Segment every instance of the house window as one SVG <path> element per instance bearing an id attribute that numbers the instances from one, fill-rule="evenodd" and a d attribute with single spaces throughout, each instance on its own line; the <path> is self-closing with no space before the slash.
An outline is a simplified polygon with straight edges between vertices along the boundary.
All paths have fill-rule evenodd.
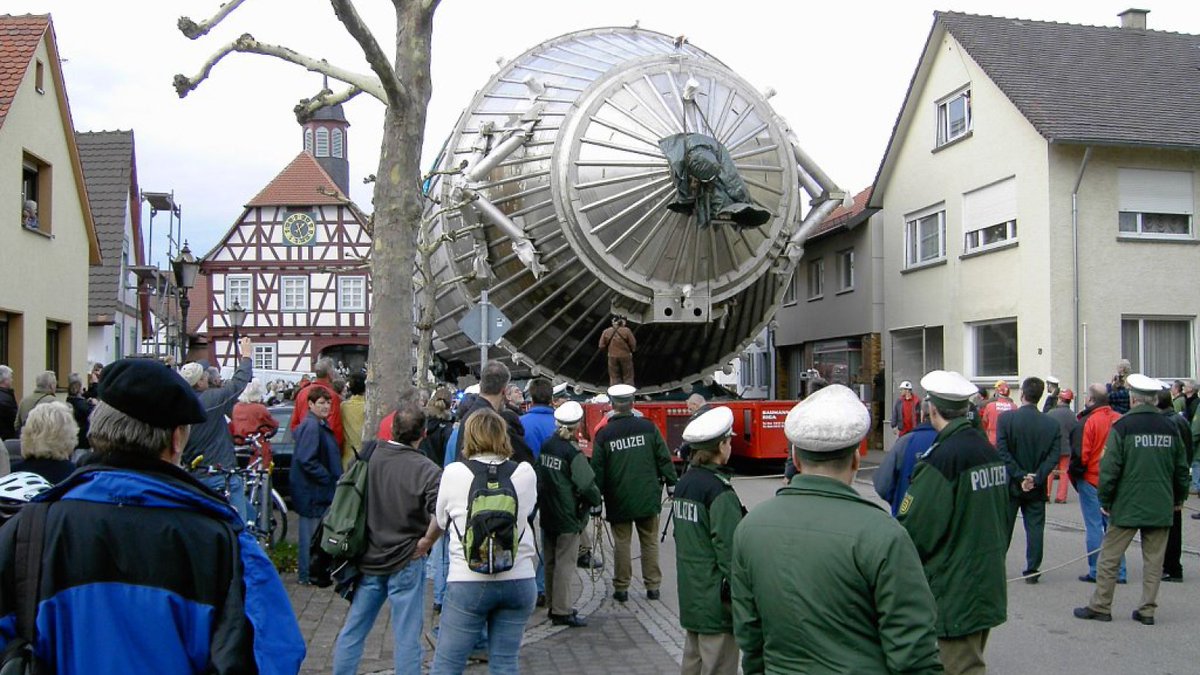
<path id="1" fill-rule="evenodd" d="M 289 276 L 282 278 L 282 299 L 281 310 L 287 312 L 298 312 L 307 311 L 308 305 L 308 276 Z"/>
<path id="2" fill-rule="evenodd" d="M 338 312 L 362 312 L 366 310 L 366 281 L 364 276 L 343 276 L 338 278 Z"/>
<path id="3" fill-rule="evenodd" d="M 253 348 L 253 366 L 254 370 L 276 370 L 276 346 L 273 344 L 255 344 Z"/>
<path id="4" fill-rule="evenodd" d="M 964 254 L 978 252 L 1016 242 L 1017 232 L 1017 207 L 1015 178 L 1009 178 L 979 189 L 963 194 L 963 205 Z"/>
<path id="5" fill-rule="evenodd" d="M 47 321 L 46 326 L 45 345 L 46 349 L 45 356 L 46 370 L 52 371 L 56 374 L 60 387 L 65 389 L 72 360 L 71 355 L 71 323 Z"/>
<path id="6" fill-rule="evenodd" d="M 48 234 L 51 232 L 51 200 L 52 170 L 50 165 L 25 152 L 23 159 L 23 165 L 21 191 L 21 206 L 20 223 L 24 228 Z"/>
<path id="7" fill-rule="evenodd" d="M 822 257 L 809 262 L 807 267 L 808 273 L 807 279 L 808 285 L 808 300 L 816 300 L 823 297 L 824 262 Z"/>
<path id="8" fill-rule="evenodd" d="M 0 312 L 0 365 L 4 364 L 8 364 L 12 362 L 10 358 L 9 349 L 10 340 L 9 333 L 9 321 L 8 314 L 4 312 Z"/>
<path id="9" fill-rule="evenodd" d="M 922 215 L 910 216 L 906 221 L 906 267 L 914 267 L 938 261 L 944 258 L 946 254 L 945 231 L 945 210 L 940 210 L 935 212 Z"/>
<path id="10" fill-rule="evenodd" d="M 1149 238 L 1192 238 L 1192 217 L 1194 213 L 1193 173 L 1188 171 L 1172 171 L 1120 168 L 1118 172 L 1118 233 L 1123 236 L 1141 236 Z"/>
<path id="11" fill-rule="evenodd" d="M 1141 372 L 1147 376 L 1167 380 L 1194 378 L 1192 359 L 1193 350 L 1192 318 L 1147 318 L 1123 317 L 1121 323 L 1121 345 L 1123 357 L 1130 361 L 1133 372 Z"/>
<path id="12" fill-rule="evenodd" d="M 226 277 L 226 310 L 232 308 L 237 302 L 244 310 L 251 311 L 252 307 L 252 279 L 251 275 L 230 275 Z"/>
<path id="13" fill-rule="evenodd" d="M 38 59 L 35 64 L 35 88 L 38 94 L 45 94 L 44 77 L 44 64 Z"/>
<path id="14" fill-rule="evenodd" d="M 854 257 L 854 249 L 852 248 L 838 252 L 838 292 L 852 291 L 855 284 Z"/>
<path id="15" fill-rule="evenodd" d="M 343 147 L 343 131 L 336 127 L 332 132 L 332 156 L 338 158 L 342 158 L 344 150 Z"/>
<path id="16" fill-rule="evenodd" d="M 978 378 L 1018 378 L 1018 328 L 1016 319 L 1006 319 L 997 321 L 968 324 L 968 346 L 972 376 Z"/>
<path id="17" fill-rule="evenodd" d="M 811 368 L 817 371 L 827 383 L 848 386 L 855 384 L 862 367 L 862 346 L 861 339 L 848 339 L 813 343 L 812 351 L 812 363 Z"/>
<path id="18" fill-rule="evenodd" d="M 938 102 L 937 107 L 937 146 L 941 146 L 963 136 L 971 130 L 971 117 L 970 90 L 966 89 Z"/>
<path id="19" fill-rule="evenodd" d="M 45 340 L 45 370 L 52 371 L 58 373 L 60 364 L 59 355 L 61 344 L 61 336 L 59 324 L 52 322 L 47 322 Z"/>
<path id="20" fill-rule="evenodd" d="M 784 290 L 784 294 L 782 302 L 783 306 L 793 305 L 797 303 L 798 299 L 798 275 L 794 271 L 792 275 L 788 280 L 787 284 Z"/>
<path id="21" fill-rule="evenodd" d="M 316 157 L 329 157 L 329 130 L 324 127 L 318 127 L 315 132 L 316 144 Z"/>
<path id="22" fill-rule="evenodd" d="M 304 150 L 312 154 L 314 150 L 313 137 L 313 130 L 310 128 L 306 128 L 303 133 L 304 137 Z"/>

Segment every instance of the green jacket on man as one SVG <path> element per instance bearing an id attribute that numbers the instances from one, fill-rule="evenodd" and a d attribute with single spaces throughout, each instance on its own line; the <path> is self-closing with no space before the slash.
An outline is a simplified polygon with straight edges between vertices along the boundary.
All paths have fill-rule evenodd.
<path id="1" fill-rule="evenodd" d="M 1005 563 L 1008 545 L 1007 523 L 1009 504 L 1008 469 L 985 435 L 964 418 L 949 420 L 918 464 L 898 513 L 899 521 L 909 533 L 924 566 L 929 585 L 937 602 L 936 634 L 940 638 L 961 637 L 1000 625 L 1006 620 L 1007 598 Z"/>
<path id="2" fill-rule="evenodd" d="M 598 506 L 601 502 L 601 494 L 595 483 L 594 473 L 587 459 L 575 444 L 554 434 L 542 444 L 536 466 L 538 479 L 538 500 L 541 526 L 546 533 L 552 535 L 580 533 L 586 524 L 587 506 Z"/>
<path id="3" fill-rule="evenodd" d="M 942 673 L 934 627 L 935 604 L 911 540 L 886 510 L 859 496 L 851 487 L 833 478 L 800 474 L 770 500 L 752 509 L 735 532 L 731 583 L 734 632 L 742 653 L 744 674 L 845 673 Z"/>
<path id="4" fill-rule="evenodd" d="M 604 497 L 606 519 L 611 522 L 630 522 L 658 515 L 662 509 L 662 484 L 675 485 L 678 479 L 666 443 L 652 421 L 627 413 L 618 413 L 595 435 L 591 465 L 596 475 L 596 483 Z"/>
<path id="5" fill-rule="evenodd" d="M 1100 464 L 1100 474 L 1097 495 L 1101 507 L 1109 513 L 1109 521 L 1117 526 L 1129 528 L 1152 527 L 1171 527 L 1174 508 L 1187 500 L 1189 473 L 1184 444 L 1172 422 L 1161 415 L 1156 407 L 1140 403 L 1112 424 Z"/>
<path id="6" fill-rule="evenodd" d="M 734 532 L 746 512 L 730 482 L 731 471 L 725 467 L 714 465 L 698 465 L 690 468 L 681 478 L 676 488 L 673 503 L 674 533 L 676 553 L 680 623 L 685 630 L 707 635 L 733 632 L 729 601 L 729 582 Z"/>

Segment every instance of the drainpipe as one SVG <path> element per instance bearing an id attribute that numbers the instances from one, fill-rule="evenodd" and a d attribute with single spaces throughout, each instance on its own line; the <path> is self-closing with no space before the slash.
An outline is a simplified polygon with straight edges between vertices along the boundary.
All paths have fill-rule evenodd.
<path id="1" fill-rule="evenodd" d="M 1074 325 L 1073 325 L 1075 344 L 1075 366 L 1076 392 L 1083 392 L 1086 383 L 1080 381 L 1081 374 L 1086 366 L 1081 363 L 1081 356 L 1083 349 L 1081 342 L 1081 316 L 1079 238 L 1078 205 L 1078 193 L 1084 174 L 1092 153 L 1093 148 L 1089 145 L 1085 150 L 1071 195 L 1072 205 L 1073 282 Z"/>

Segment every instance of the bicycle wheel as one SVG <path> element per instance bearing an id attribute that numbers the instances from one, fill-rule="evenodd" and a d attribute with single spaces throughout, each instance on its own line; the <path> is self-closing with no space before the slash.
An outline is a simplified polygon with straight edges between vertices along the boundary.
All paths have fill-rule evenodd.
<path id="1" fill-rule="evenodd" d="M 287 509 L 283 499 L 278 492 L 272 489 L 271 494 L 272 507 L 271 512 L 271 518 L 269 538 L 271 545 L 277 544 L 285 540 L 288 528 Z"/>

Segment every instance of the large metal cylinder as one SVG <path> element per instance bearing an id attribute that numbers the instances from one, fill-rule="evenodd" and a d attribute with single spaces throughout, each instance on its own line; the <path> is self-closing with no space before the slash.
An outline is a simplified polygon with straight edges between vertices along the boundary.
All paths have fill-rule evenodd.
<path id="1" fill-rule="evenodd" d="M 758 334 L 772 315 L 797 258 L 795 236 L 806 204 L 800 185 L 813 186 L 815 170 L 799 167 L 788 128 L 759 93 L 718 60 L 694 46 L 659 33 L 626 27 L 575 32 L 541 44 L 502 66 L 463 113 L 445 147 L 427 192 L 442 207 L 465 204 L 444 212 L 433 224 L 435 235 L 450 234 L 456 238 L 437 252 L 434 269 L 438 279 L 462 279 L 438 291 L 435 347 L 442 358 L 472 361 L 478 350 L 456 324 L 485 288 L 513 324 L 496 351 L 517 366 L 595 391 L 608 385 L 606 357 L 597 344 L 611 314 L 626 316 L 637 338 L 636 383 L 642 391 L 666 390 L 699 380 L 731 360 Z M 754 203 L 770 212 L 771 218 L 761 227 L 740 229 L 719 222 L 702 229 L 693 217 L 667 209 L 676 192 L 659 139 L 687 131 L 719 139 L 732 157 Z M 828 201 L 830 186 L 823 187 L 813 204 Z"/>

